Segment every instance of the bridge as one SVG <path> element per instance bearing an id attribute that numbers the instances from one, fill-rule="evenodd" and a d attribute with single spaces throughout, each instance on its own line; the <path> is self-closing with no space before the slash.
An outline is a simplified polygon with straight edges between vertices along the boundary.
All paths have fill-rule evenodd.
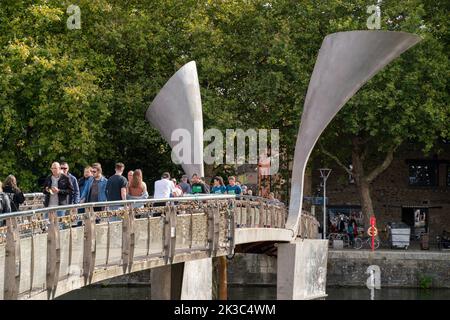
<path id="1" fill-rule="evenodd" d="M 255 197 L 237 197 L 233 195 L 200 195 L 177 198 L 121 201 L 62 206 L 56 208 L 67 211 L 67 215 L 58 217 L 55 208 L 43 208 L 0 215 L 0 221 L 5 221 L 7 225 L 0 228 L 0 266 L 4 266 L 0 274 L 0 299 L 51 299 L 71 291 L 93 283 L 128 273 L 200 259 L 223 256 L 231 256 L 236 252 L 274 253 L 274 242 L 289 242 L 292 238 L 292 232 L 284 228 L 288 212 L 283 204 L 269 204 L 266 199 Z M 317 238 L 318 221 L 305 212 L 302 219 L 300 234 L 305 238 Z M 93 207 L 107 207 L 113 205 L 123 206 L 122 210 L 93 212 Z M 31 200 L 25 206 L 40 207 L 39 198 Z M 166 202 L 165 206 L 153 206 L 162 202 Z M 84 207 L 85 213 L 78 213 Z"/>
<path id="2" fill-rule="evenodd" d="M 328 35 L 322 43 L 306 95 L 293 160 L 289 208 L 270 204 L 261 198 L 237 198 L 231 195 L 189 197 L 89 204 L 43 209 L 34 209 L 0 216 L 0 221 L 7 221 L 0 231 L 3 239 L 0 245 L 0 299 L 50 299 L 86 285 L 128 273 L 152 268 L 152 297 L 164 299 L 211 299 L 211 257 L 232 256 L 234 252 L 256 252 L 277 255 L 277 299 L 310 299 L 324 297 L 328 241 L 316 239 L 317 221 L 302 210 L 305 170 L 311 153 L 320 135 L 336 114 L 359 89 L 386 65 L 420 41 L 420 37 L 402 32 L 364 31 L 350 31 Z M 199 83 L 195 61 L 190 61 L 172 76 L 157 95 L 146 112 L 146 118 L 160 133 L 173 149 L 178 143 L 172 140 L 172 134 L 181 128 L 193 138 L 188 161 L 178 160 L 186 174 L 204 176 L 203 145 L 203 118 Z M 95 212 L 92 207 L 106 207 L 120 204 L 124 210 Z M 70 214 L 59 218 L 55 210 L 67 210 Z M 162 201 L 167 203 L 161 207 L 154 204 Z M 85 213 L 80 214 L 78 209 L 84 209 Z"/>

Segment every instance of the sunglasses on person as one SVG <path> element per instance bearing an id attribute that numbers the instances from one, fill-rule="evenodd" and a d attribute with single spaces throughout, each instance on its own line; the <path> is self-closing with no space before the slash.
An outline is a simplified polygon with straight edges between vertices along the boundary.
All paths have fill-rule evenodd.
<path id="1" fill-rule="evenodd" d="M 65 167 L 61 167 L 61 170 L 67 170 L 69 168 Z"/>
<path id="2" fill-rule="evenodd" d="M 97 174 L 97 170 L 91 170 L 91 173 L 95 174 L 96 172 Z"/>

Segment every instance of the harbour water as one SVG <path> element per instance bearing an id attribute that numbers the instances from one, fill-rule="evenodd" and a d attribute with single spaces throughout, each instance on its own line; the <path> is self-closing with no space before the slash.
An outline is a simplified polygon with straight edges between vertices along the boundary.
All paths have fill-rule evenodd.
<path id="1" fill-rule="evenodd" d="M 151 300 L 151 291 L 149 286 L 140 286 L 136 287 L 124 286 L 109 286 L 105 287 L 97 286 L 90 286 L 74 291 L 57 298 L 64 300 Z M 374 300 L 450 300 L 450 289 L 426 289 L 404 288 L 382 288 L 374 291 Z M 228 290 L 228 296 L 229 300 L 271 300 L 276 299 L 276 287 L 272 286 L 230 286 Z M 327 293 L 328 295 L 327 300 L 371 300 L 371 292 L 366 288 L 340 287 L 327 287 Z"/>

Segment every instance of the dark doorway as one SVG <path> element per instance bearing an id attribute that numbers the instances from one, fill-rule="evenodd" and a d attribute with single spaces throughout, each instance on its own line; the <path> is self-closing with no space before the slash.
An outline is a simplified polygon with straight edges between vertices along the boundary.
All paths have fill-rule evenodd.
<path id="1" fill-rule="evenodd" d="M 419 240 L 421 234 L 428 232 L 428 208 L 402 207 L 402 222 L 406 223 L 407 225 L 411 227 L 411 236 Z"/>
<path id="2" fill-rule="evenodd" d="M 412 227 L 414 227 L 414 208 L 402 208 L 402 222 L 403 222 L 409 226 Z"/>

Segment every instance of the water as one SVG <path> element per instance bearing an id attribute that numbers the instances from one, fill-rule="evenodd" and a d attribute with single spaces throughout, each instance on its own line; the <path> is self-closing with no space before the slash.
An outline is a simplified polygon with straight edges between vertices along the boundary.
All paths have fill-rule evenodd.
<path id="1" fill-rule="evenodd" d="M 150 287 L 146 286 L 139 287 L 117 286 L 99 287 L 101 286 L 90 286 L 71 292 L 58 298 L 64 300 L 148 300 L 151 298 Z M 450 289 L 425 289 L 403 288 L 383 288 L 379 290 L 375 290 L 374 296 L 375 300 L 450 300 Z M 272 300 L 276 299 L 276 287 L 272 286 L 230 286 L 228 290 L 228 295 L 230 300 Z M 366 288 L 327 287 L 327 292 L 328 295 L 327 300 L 371 300 L 371 292 Z"/>

